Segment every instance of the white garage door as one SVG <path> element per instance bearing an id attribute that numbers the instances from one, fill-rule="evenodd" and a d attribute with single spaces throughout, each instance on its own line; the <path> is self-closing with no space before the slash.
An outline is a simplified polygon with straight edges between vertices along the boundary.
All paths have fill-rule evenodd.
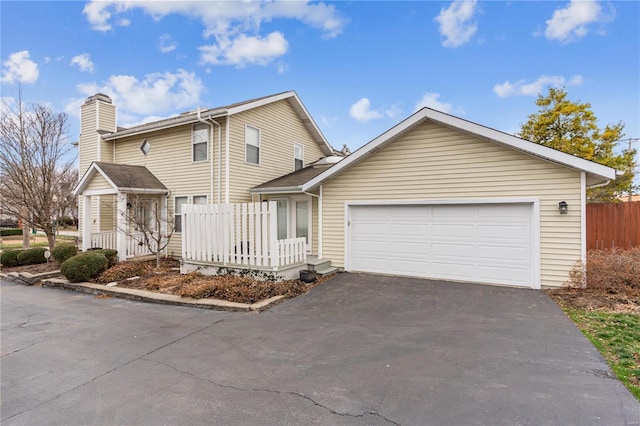
<path id="1" fill-rule="evenodd" d="M 533 276 L 532 204 L 477 204 L 473 205 L 399 205 L 349 206 L 349 258 L 347 268 L 351 271 L 369 272 L 473 282 L 535 287 Z"/>

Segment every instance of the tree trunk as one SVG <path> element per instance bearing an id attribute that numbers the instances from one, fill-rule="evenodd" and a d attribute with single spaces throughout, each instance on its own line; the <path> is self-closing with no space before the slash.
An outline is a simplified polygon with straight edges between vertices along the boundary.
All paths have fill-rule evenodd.
<path id="1" fill-rule="evenodd" d="M 22 209 L 23 217 L 21 221 L 22 222 L 23 236 L 23 249 L 26 249 L 25 250 L 30 248 L 30 229 L 29 222 L 26 218 L 28 217 L 28 210 L 25 208 Z"/>

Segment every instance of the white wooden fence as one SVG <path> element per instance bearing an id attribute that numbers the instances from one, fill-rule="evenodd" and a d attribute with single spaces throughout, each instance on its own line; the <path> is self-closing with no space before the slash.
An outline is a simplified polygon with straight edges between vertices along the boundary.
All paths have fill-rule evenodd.
<path id="1" fill-rule="evenodd" d="M 306 238 L 277 239 L 277 211 L 275 202 L 196 205 L 182 205 L 182 259 L 188 261 L 208 262 L 223 265 L 247 267 L 267 267 L 275 269 L 287 265 L 306 261 Z"/>
<path id="2" fill-rule="evenodd" d="M 144 243 L 144 238 L 143 233 L 134 233 L 127 235 L 127 248 L 126 257 L 129 258 L 151 254 L 151 252 Z M 91 233 L 91 242 L 90 247 L 95 248 L 112 249 L 117 250 L 117 231 L 102 231 L 104 232 Z M 151 241 L 152 247 L 158 245 L 153 241 Z"/>

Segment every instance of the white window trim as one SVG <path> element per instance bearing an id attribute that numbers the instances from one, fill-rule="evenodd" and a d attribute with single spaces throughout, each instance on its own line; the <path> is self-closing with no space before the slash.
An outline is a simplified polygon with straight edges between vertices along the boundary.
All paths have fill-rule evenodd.
<path id="1" fill-rule="evenodd" d="M 245 138 L 244 149 L 245 147 L 244 158 L 245 164 L 248 164 L 256 166 L 260 166 L 261 164 L 261 156 L 262 152 L 261 145 L 261 129 L 255 126 L 250 125 L 246 124 L 245 127 Z M 247 128 L 251 128 L 257 130 L 258 132 L 258 146 L 257 144 L 258 152 L 258 163 L 254 163 L 250 162 L 247 161 L 247 145 L 249 145 L 247 141 Z M 256 145 L 251 145 L 254 146 Z"/>
<path id="2" fill-rule="evenodd" d="M 185 195 L 175 195 L 173 199 L 173 215 L 174 225 L 173 223 L 174 228 L 174 232 L 177 234 L 182 234 L 182 229 L 179 231 L 175 229 L 175 218 L 178 213 L 176 212 L 177 208 L 176 202 L 177 198 L 186 198 L 186 200 L 187 200 L 185 204 L 189 204 L 189 196 Z M 181 228 L 183 224 L 181 222 Z"/>
<path id="3" fill-rule="evenodd" d="M 203 123 L 196 123 L 192 124 L 191 131 L 191 144 L 192 148 L 191 155 L 191 160 L 192 164 L 208 162 L 209 160 L 209 145 L 210 133 L 209 135 L 210 126 Z M 206 142 L 201 142 L 195 143 L 194 138 L 195 130 L 197 126 L 206 126 L 207 134 Z M 195 144 L 206 143 L 206 151 L 205 149 L 206 158 L 203 160 L 194 160 L 194 154 Z"/>
<path id="4" fill-rule="evenodd" d="M 294 143 L 293 158 L 294 171 L 298 170 L 300 169 L 296 169 L 296 160 L 298 160 L 298 159 L 302 161 L 302 167 L 300 168 L 304 168 L 304 145 L 303 145 L 299 143 Z M 296 155 L 296 148 L 299 147 L 300 149 L 301 154 L 301 158 L 297 158 Z"/>

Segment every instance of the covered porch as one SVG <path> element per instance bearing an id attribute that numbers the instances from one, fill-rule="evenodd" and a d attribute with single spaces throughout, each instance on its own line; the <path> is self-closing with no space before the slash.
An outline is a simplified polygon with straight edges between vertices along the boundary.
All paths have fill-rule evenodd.
<path id="1" fill-rule="evenodd" d="M 151 254 L 157 251 L 158 243 L 144 234 L 150 230 L 165 236 L 168 232 L 167 208 L 169 191 L 146 167 L 98 162 L 93 162 L 78 184 L 74 192 L 79 198 L 81 251 L 99 248 L 117 250 L 119 261 Z"/>

